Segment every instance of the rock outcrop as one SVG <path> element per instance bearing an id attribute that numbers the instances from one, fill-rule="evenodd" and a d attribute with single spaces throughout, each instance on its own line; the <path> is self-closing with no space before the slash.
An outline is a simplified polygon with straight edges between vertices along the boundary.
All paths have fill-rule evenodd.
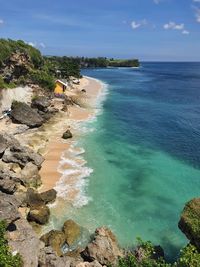
<path id="1" fill-rule="evenodd" d="M 50 215 L 50 211 L 48 207 L 45 205 L 38 205 L 40 206 L 35 206 L 31 207 L 27 217 L 28 221 L 33 222 L 35 222 L 41 225 L 43 225 L 47 223 L 49 219 Z"/>
<path id="2" fill-rule="evenodd" d="M 69 220 L 65 221 L 65 222 L 63 226 L 63 230 L 66 242 L 70 247 L 80 236 L 81 230 L 81 229 L 79 225 L 72 220 Z"/>
<path id="3" fill-rule="evenodd" d="M 30 127 L 31 128 L 38 127 L 42 125 L 44 121 L 42 117 L 39 115 L 37 111 L 25 103 L 21 102 L 13 102 L 12 106 L 11 107 L 11 118 L 14 123 L 24 124 Z"/>
<path id="4" fill-rule="evenodd" d="M 119 257 L 123 256 L 123 254 L 118 245 L 117 240 L 114 234 L 108 228 L 102 227 L 96 229 L 94 239 L 91 243 L 89 243 L 85 250 L 81 254 L 84 259 L 85 260 L 91 262 L 96 260 L 102 265 L 110 266 L 111 265 L 115 265 L 116 264 Z"/>
<path id="5" fill-rule="evenodd" d="M 39 239 L 45 243 L 45 246 L 51 246 L 53 250 L 57 255 L 57 256 L 61 256 L 63 255 L 62 248 L 65 243 L 65 236 L 63 232 L 61 231 L 56 230 L 52 230 L 44 235 Z"/>
<path id="6" fill-rule="evenodd" d="M 26 76 L 29 71 L 30 68 L 32 68 L 31 60 L 30 56 L 26 53 L 18 51 L 16 52 L 11 54 L 11 56 L 5 61 L 3 66 L 1 69 L 1 74 L 4 80 L 4 81 L 8 83 L 17 81 L 21 76 Z"/>
<path id="7" fill-rule="evenodd" d="M 21 182 L 20 177 L 18 175 L 11 171 L 4 169 L 5 170 L 0 170 L 0 191 L 1 191 L 8 194 L 12 194 L 16 191 L 18 186 Z"/>
<path id="8" fill-rule="evenodd" d="M 6 149 L 2 158 L 3 161 L 7 163 L 15 163 L 19 164 L 22 168 L 26 166 L 29 162 L 31 162 L 37 166 L 39 168 L 40 168 L 42 163 L 43 163 L 44 159 L 40 154 L 34 152 L 30 149 L 26 147 L 18 145 L 13 145 Z"/>
<path id="9" fill-rule="evenodd" d="M 26 164 L 26 165 L 21 172 L 21 178 L 25 186 L 30 187 L 38 188 L 42 184 L 41 180 L 41 176 L 39 175 L 39 171 L 37 166 L 31 162 L 30 162 Z"/>
<path id="10" fill-rule="evenodd" d="M 182 232 L 183 232 L 193 245 L 195 245 L 200 251 L 200 198 L 194 198 L 186 204 L 182 212 L 180 220 L 178 224 L 179 227 Z"/>
<path id="11" fill-rule="evenodd" d="M 48 98 L 44 96 L 39 96 L 35 97 L 32 101 L 31 106 L 33 108 L 35 108 L 43 112 L 47 112 L 48 110 L 49 105 L 50 107 L 50 102 Z"/>
<path id="12" fill-rule="evenodd" d="M 16 139 L 11 135 L 4 133 L 5 134 L 0 134 L 0 159 L 3 155 L 3 154 L 8 147 L 11 146 L 18 146 L 20 145 L 17 139 Z"/>
<path id="13" fill-rule="evenodd" d="M 38 266 L 38 262 L 40 251 L 43 247 L 43 243 L 39 240 L 36 234 L 33 230 L 31 226 L 25 219 L 21 218 L 17 220 L 11 228 L 11 230 L 7 232 L 7 237 L 9 246 L 11 247 L 12 251 L 17 252 L 22 256 L 24 267 L 36 267 Z"/>
<path id="14" fill-rule="evenodd" d="M 0 192 L 0 221 L 5 221 L 7 225 L 8 225 L 14 222 L 20 218 L 20 214 L 18 211 L 19 203 L 15 197 L 11 195 L 10 195 Z"/>
<path id="15" fill-rule="evenodd" d="M 64 132 L 62 138 L 64 139 L 68 139 L 73 137 L 71 132 L 68 128 L 68 130 Z"/>
<path id="16" fill-rule="evenodd" d="M 40 196 L 42 200 L 43 200 L 45 204 L 54 202 L 56 199 L 56 197 L 57 193 L 55 189 L 50 189 L 50 190 L 40 193 Z"/>

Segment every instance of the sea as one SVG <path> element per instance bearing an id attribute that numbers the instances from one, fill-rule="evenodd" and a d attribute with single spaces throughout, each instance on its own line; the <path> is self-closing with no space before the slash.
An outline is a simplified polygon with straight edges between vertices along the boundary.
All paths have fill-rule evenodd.
<path id="1" fill-rule="evenodd" d="M 82 194 L 72 208 L 66 208 L 64 215 L 73 219 L 92 233 L 96 227 L 104 225 L 110 227 L 117 237 L 121 246 L 128 248 L 135 246 L 137 237 L 141 238 L 145 241 L 150 240 L 156 245 L 160 245 L 164 248 L 166 256 L 169 260 L 175 259 L 178 255 L 180 248 L 186 245 L 188 241 L 178 227 L 178 222 L 185 203 L 191 199 L 200 196 L 200 63 L 143 62 L 139 68 L 124 68 L 88 69 L 82 70 L 82 74 L 102 81 L 103 90 L 96 108 L 96 116 L 89 121 L 81 124 L 83 134 L 79 136 L 78 146 L 82 148 L 82 156 L 85 161 L 83 170 L 87 173 L 81 176 L 82 182 L 78 182 Z"/>

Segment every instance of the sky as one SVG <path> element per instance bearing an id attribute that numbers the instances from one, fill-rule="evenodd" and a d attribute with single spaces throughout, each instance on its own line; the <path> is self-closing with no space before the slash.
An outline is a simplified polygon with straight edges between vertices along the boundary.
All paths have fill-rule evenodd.
<path id="1" fill-rule="evenodd" d="M 138 58 L 142 61 L 200 61 L 200 0 L 5 0 L 0 0 L 0 38 L 21 39 L 30 44 L 40 49 L 43 54 L 48 55 L 87 56 L 91 57 L 102 56 L 118 58 Z"/>

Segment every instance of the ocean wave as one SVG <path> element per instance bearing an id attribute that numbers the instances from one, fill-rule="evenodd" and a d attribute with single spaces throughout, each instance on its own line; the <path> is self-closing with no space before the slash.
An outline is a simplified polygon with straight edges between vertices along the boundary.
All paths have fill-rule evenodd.
<path id="1" fill-rule="evenodd" d="M 88 204 L 88 202 L 92 200 L 86 193 L 86 189 L 88 185 L 90 176 L 93 171 L 93 169 L 87 166 L 86 167 L 87 162 L 84 158 L 85 151 L 83 147 L 78 147 L 79 143 L 78 141 L 73 141 L 68 149 L 62 153 L 61 158 L 58 169 L 58 172 L 61 173 L 61 177 L 56 184 L 55 189 L 57 192 L 57 196 L 62 198 L 66 200 L 74 206 L 78 208 Z M 69 120 L 70 126 L 80 135 L 87 134 L 96 130 L 93 125 L 97 118 L 102 112 L 103 108 L 103 103 L 108 93 L 108 85 L 102 81 L 89 77 L 85 76 L 85 77 L 96 81 L 101 83 L 101 89 L 97 98 L 95 102 L 94 111 L 92 115 L 85 121 L 81 121 Z"/>

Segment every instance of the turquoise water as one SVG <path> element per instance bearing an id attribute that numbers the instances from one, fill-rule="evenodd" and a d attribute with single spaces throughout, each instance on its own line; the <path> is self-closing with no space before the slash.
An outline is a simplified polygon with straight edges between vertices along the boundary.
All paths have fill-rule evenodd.
<path id="1" fill-rule="evenodd" d="M 85 70 L 82 74 L 100 79 L 108 85 L 108 93 L 102 105 L 102 112 L 93 123 L 86 126 L 95 130 L 87 134 L 80 140 L 79 145 L 85 149 L 84 157 L 87 161 L 87 165 L 94 170 L 85 189 L 89 201 L 87 205 L 72 210 L 69 215 L 92 232 L 97 226 L 105 225 L 110 227 L 117 236 L 121 245 L 126 246 L 132 246 L 138 236 L 145 240 L 150 240 L 164 248 L 169 259 L 177 256 L 178 250 L 188 242 L 178 228 L 178 224 L 180 213 L 186 201 L 194 197 L 200 196 L 200 158 L 199 154 L 200 140 L 200 64 L 170 63 L 144 63 L 141 69 L 109 69 Z"/>

